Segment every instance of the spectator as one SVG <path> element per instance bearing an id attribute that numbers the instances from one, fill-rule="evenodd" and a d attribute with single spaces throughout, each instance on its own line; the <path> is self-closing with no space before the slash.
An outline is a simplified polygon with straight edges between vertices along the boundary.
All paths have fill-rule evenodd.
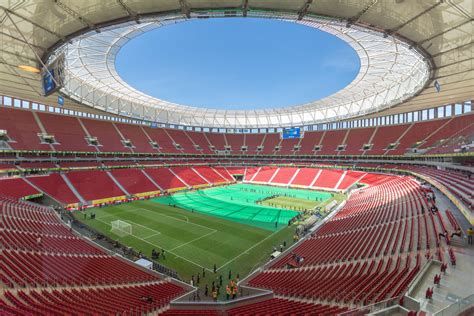
<path id="1" fill-rule="evenodd" d="M 140 300 L 148 303 L 152 303 L 153 302 L 153 298 L 149 296 L 142 296 L 140 299 Z"/>
<path id="2" fill-rule="evenodd" d="M 445 273 L 447 268 L 447 263 L 443 263 L 441 266 L 441 272 Z"/>
<path id="3" fill-rule="evenodd" d="M 451 235 L 451 238 L 453 238 L 453 236 L 457 236 L 461 238 L 462 236 L 462 230 L 458 227 L 455 232 L 454 231 Z"/>
<path id="4" fill-rule="evenodd" d="M 441 234 L 441 232 L 438 234 L 440 238 L 441 237 L 445 237 L 443 238 L 447 239 L 449 235 L 446 229 L 443 234 L 442 232 Z"/>
<path id="5" fill-rule="evenodd" d="M 441 276 L 437 274 L 434 276 L 434 284 L 439 285 L 440 283 Z"/>
<path id="6" fill-rule="evenodd" d="M 431 288 L 427 288 L 425 296 L 427 299 L 432 299 L 433 291 L 433 289 Z"/>

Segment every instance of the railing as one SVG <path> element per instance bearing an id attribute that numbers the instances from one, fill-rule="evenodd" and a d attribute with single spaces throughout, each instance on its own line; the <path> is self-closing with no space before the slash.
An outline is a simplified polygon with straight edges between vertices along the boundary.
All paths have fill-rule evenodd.
<path id="1" fill-rule="evenodd" d="M 474 311 L 474 294 L 472 294 L 462 299 L 460 299 L 456 302 L 437 312 L 432 315 L 434 316 L 441 316 L 464 315 L 473 315 Z"/>
<path id="2" fill-rule="evenodd" d="M 414 291 L 418 286 L 423 279 L 425 275 L 429 272 L 429 269 L 433 266 L 438 266 L 437 270 L 438 269 L 440 269 L 442 263 L 440 261 L 432 259 L 429 259 L 423 266 L 420 271 L 414 279 L 410 283 L 407 288 L 406 295 L 412 297 L 412 295 Z"/>
<path id="3" fill-rule="evenodd" d="M 371 313 L 377 312 L 396 305 L 399 305 L 400 299 L 401 299 L 403 295 L 399 295 L 399 296 L 392 298 L 387 299 L 373 304 L 354 309 L 338 314 L 340 316 L 354 316 L 365 315 Z"/>

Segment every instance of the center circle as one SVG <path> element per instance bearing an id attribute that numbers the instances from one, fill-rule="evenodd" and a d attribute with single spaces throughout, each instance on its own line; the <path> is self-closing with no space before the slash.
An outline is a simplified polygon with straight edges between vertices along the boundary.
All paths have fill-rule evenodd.
<path id="1" fill-rule="evenodd" d="M 116 70 L 121 77 L 134 88 L 154 97 L 171 102 L 204 108 L 239 110 L 274 108 L 303 104 L 329 96 L 347 86 L 358 74 L 360 67 L 360 60 L 354 49 L 344 41 L 328 33 L 295 23 L 276 20 L 245 18 L 231 19 L 198 19 L 157 28 L 133 39 L 122 47 L 116 57 Z"/>

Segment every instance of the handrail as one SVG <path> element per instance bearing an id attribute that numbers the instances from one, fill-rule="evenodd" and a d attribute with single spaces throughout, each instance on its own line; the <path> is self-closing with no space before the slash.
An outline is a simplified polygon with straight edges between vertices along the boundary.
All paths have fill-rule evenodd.
<path id="1" fill-rule="evenodd" d="M 474 311 L 474 293 L 464 298 L 458 300 L 454 303 L 446 307 L 435 313 L 433 313 L 433 316 L 443 316 L 458 315 L 462 315 L 462 312 L 465 312 L 469 311 L 467 310 Z M 466 312 L 466 316 L 468 315 L 472 315 L 473 314 L 467 313 Z"/>

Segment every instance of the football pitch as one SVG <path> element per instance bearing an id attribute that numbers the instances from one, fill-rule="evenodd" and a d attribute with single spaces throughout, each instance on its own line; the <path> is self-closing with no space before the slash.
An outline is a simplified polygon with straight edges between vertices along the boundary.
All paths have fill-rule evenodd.
<path id="1" fill-rule="evenodd" d="M 284 198 L 291 198 L 294 200 L 311 203 L 311 205 L 321 203 L 331 197 L 330 193 L 288 188 L 265 186 L 246 184 L 235 184 L 227 186 L 222 186 L 213 188 L 177 193 L 171 196 L 159 197 L 153 200 L 159 203 L 209 215 L 218 217 L 233 221 L 266 229 L 275 230 L 288 226 L 288 222 L 300 213 L 296 211 L 287 209 L 278 204 L 270 205 L 263 203 L 269 198 L 276 196 Z"/>
<path id="2" fill-rule="evenodd" d="M 181 278 L 186 281 L 204 269 L 208 272 L 202 282 L 212 282 L 216 275 L 212 272 L 215 264 L 219 274 L 226 276 L 230 269 L 234 274 L 239 273 L 242 278 L 258 266 L 267 261 L 274 247 L 279 248 L 285 241 L 288 247 L 293 243 L 294 226 L 288 226 L 288 220 L 299 212 L 267 206 L 257 205 L 256 202 L 264 198 L 278 194 L 297 195 L 293 189 L 280 188 L 242 184 L 219 187 L 203 190 L 186 192 L 149 200 L 143 200 L 119 205 L 90 209 L 84 213 L 74 213 L 77 219 L 107 236 L 139 251 L 151 258 L 152 249 L 165 250 L 166 258 L 160 257 L 157 262 L 177 271 Z M 122 220 L 131 225 L 131 233 L 125 235 L 111 232 L 112 222 Z M 321 192 L 298 190 L 309 194 L 312 199 L 321 198 L 323 202 L 330 194 L 316 195 Z M 167 205 L 171 197 L 176 205 Z M 275 230 L 275 219 L 281 223 Z M 194 204 L 188 206 L 188 197 Z M 90 213 L 97 215 L 91 220 Z M 258 223 L 252 224 L 254 218 Z M 240 211 L 241 218 L 237 218 Z"/>

